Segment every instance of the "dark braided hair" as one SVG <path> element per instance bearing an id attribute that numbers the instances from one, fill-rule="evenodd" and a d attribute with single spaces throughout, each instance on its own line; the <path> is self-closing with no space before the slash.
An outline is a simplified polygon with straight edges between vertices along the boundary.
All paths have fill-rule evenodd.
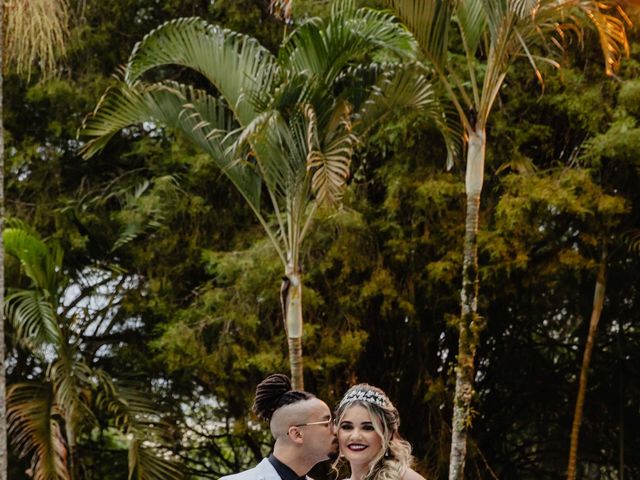
<path id="1" fill-rule="evenodd" d="M 258 417 L 268 422 L 276 410 L 284 406 L 296 403 L 305 400 L 316 398 L 313 394 L 302 391 L 292 390 L 290 380 L 286 375 L 280 374 L 272 374 L 263 380 L 256 388 L 255 400 L 252 408 Z"/>

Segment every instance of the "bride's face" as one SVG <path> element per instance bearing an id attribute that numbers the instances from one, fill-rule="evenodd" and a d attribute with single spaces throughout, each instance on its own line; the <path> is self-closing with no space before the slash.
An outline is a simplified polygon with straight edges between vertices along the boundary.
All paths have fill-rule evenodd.
<path id="1" fill-rule="evenodd" d="M 339 424 L 337 433 L 340 452 L 352 465 L 357 464 L 368 465 L 377 458 L 382 448 L 382 438 L 376 431 L 369 411 L 364 407 L 360 405 L 353 405 L 346 410 Z"/>

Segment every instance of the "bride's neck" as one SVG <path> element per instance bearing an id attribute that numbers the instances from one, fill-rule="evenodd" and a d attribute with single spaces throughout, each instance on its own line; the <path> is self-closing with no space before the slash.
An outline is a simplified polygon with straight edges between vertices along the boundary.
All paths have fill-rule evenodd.
<path id="1" fill-rule="evenodd" d="M 351 468 L 351 475 L 350 480 L 364 480 L 369 470 L 369 466 L 367 465 L 352 465 Z"/>

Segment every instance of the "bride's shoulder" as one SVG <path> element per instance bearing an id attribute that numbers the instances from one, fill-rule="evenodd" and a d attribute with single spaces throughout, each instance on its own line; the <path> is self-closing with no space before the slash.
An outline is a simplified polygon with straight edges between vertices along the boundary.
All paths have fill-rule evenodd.
<path id="1" fill-rule="evenodd" d="M 412 469 L 408 468 L 405 473 L 402 479 L 403 480 L 426 480 L 424 477 Z"/>

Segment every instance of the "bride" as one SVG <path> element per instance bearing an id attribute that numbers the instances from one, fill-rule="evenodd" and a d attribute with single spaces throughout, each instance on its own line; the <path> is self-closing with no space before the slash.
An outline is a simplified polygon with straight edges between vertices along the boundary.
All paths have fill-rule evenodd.
<path id="1" fill-rule="evenodd" d="M 410 444 L 398 434 L 399 418 L 398 412 L 384 392 L 379 388 L 363 383 L 349 388 L 336 409 L 336 425 L 341 458 L 349 462 L 351 473 L 350 480 L 426 480 L 410 467 L 413 461 Z"/>

